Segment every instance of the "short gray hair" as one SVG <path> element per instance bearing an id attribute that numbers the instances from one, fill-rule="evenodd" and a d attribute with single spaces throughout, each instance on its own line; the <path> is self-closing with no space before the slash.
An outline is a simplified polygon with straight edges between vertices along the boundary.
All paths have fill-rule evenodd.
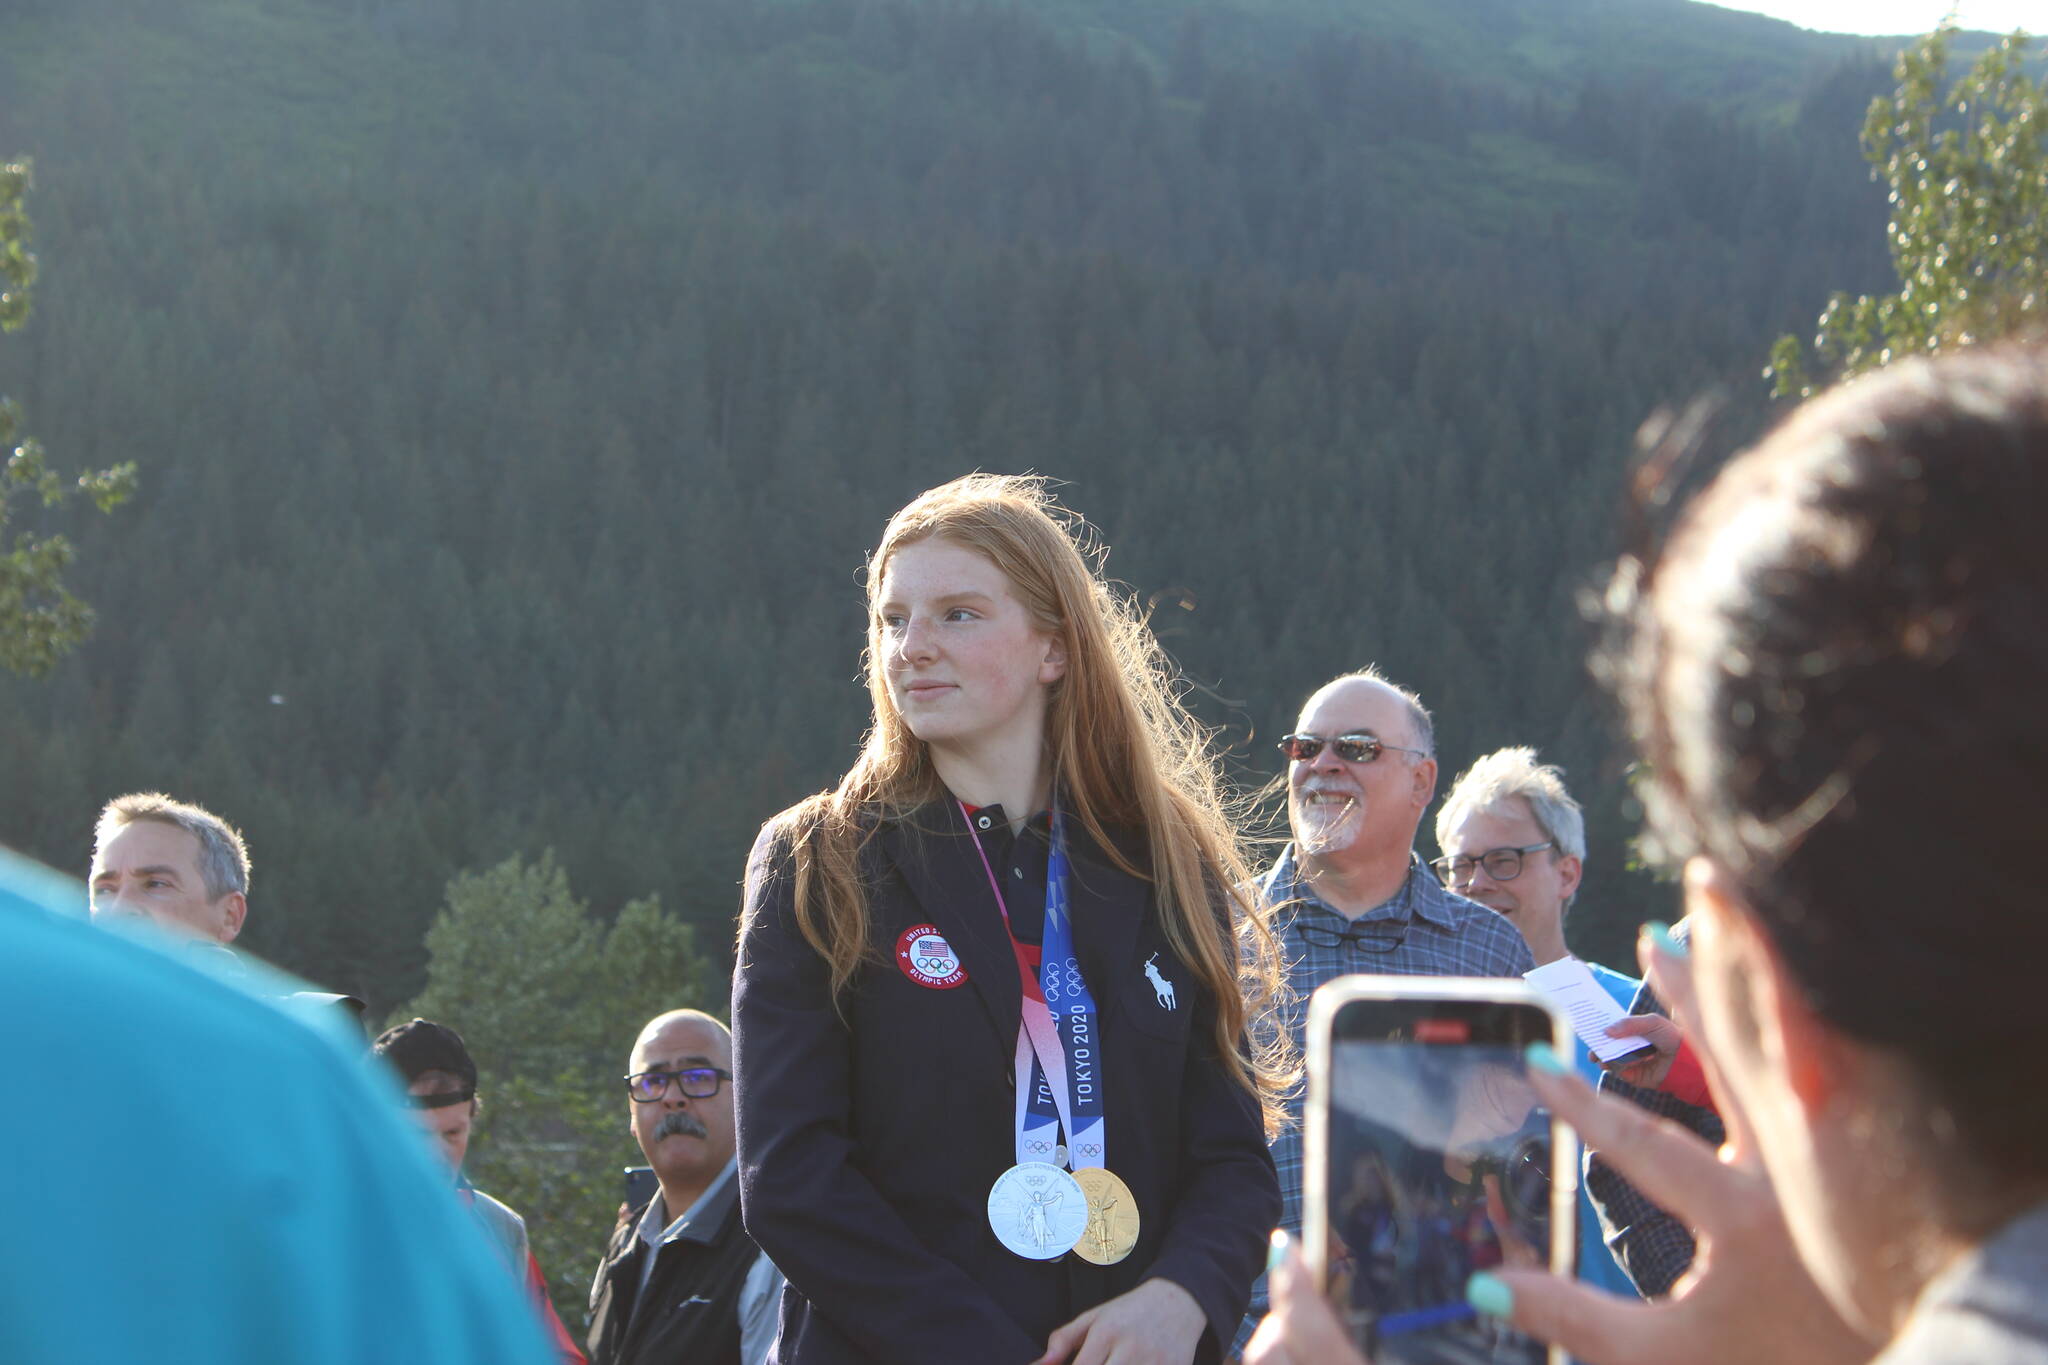
<path id="1" fill-rule="evenodd" d="M 1584 813 L 1564 784 L 1562 770 L 1553 765 L 1539 764 L 1533 747 L 1505 747 L 1476 760 L 1456 781 L 1437 815 L 1435 829 L 1440 851 L 1452 826 L 1469 814 L 1499 806 L 1516 796 L 1523 799 L 1540 830 L 1554 845 L 1555 854 L 1585 859 Z"/>
<path id="2" fill-rule="evenodd" d="M 1434 757 L 1434 729 L 1432 716 L 1417 693 L 1395 682 L 1380 672 L 1375 664 L 1362 669 L 1340 675 L 1317 689 L 1317 694 L 1346 682 L 1369 682 L 1388 689 L 1400 698 L 1407 712 L 1417 747 L 1422 750 L 1424 756 Z"/>
<path id="3" fill-rule="evenodd" d="M 95 855 L 123 827 L 144 820 L 170 825 L 193 835 L 199 843 L 199 867 L 209 900 L 217 901 L 234 891 L 247 895 L 250 877 L 250 862 L 244 838 L 232 825 L 204 809 L 157 792 L 138 792 L 117 797 L 104 807 L 95 827 Z"/>

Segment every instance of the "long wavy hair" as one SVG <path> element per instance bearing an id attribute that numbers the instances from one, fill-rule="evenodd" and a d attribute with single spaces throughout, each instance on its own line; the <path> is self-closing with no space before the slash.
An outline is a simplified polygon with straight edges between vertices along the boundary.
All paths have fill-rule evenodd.
<path id="1" fill-rule="evenodd" d="M 870 617 L 865 664 L 874 717 L 858 759 L 835 788 L 807 799 L 779 817 L 792 855 L 797 923 L 807 942 L 828 962 L 836 1005 L 864 963 L 879 959 L 870 943 L 866 894 L 857 868 L 860 849 L 883 819 L 896 818 L 947 794 L 928 751 L 899 714 L 886 686 L 884 629 L 874 603 L 893 556 L 908 545 L 938 539 L 980 553 L 998 568 L 1041 631 L 1062 641 L 1068 659 L 1064 676 L 1048 688 L 1045 740 L 1064 810 L 1124 871 L 1152 883 L 1168 945 L 1216 999 L 1214 1052 L 1234 1079 L 1259 1100 L 1270 1132 L 1281 1119 L 1278 1097 L 1293 1078 L 1289 1042 L 1268 1029 L 1252 1044 L 1247 1026 L 1282 990 L 1277 949 L 1238 844 L 1232 798 L 1220 776 L 1209 732 L 1181 704 L 1178 676 L 1134 602 L 1111 589 L 1098 571 L 1103 552 L 1085 522 L 1057 506 L 1040 477 L 974 474 L 919 495 L 891 519 L 865 570 Z M 1109 830 L 1143 831 L 1147 854 L 1141 866 L 1129 859 Z"/>

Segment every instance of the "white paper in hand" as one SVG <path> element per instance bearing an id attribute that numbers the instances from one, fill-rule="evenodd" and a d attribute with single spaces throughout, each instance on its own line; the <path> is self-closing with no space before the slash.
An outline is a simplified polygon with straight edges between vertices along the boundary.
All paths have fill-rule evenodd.
<path id="1" fill-rule="evenodd" d="M 1568 955 L 1524 973 L 1524 979 L 1550 996 L 1564 1012 L 1575 1032 L 1599 1062 L 1611 1062 L 1644 1046 L 1642 1038 L 1608 1036 L 1606 1028 L 1628 1015 L 1597 982 L 1584 962 Z"/>

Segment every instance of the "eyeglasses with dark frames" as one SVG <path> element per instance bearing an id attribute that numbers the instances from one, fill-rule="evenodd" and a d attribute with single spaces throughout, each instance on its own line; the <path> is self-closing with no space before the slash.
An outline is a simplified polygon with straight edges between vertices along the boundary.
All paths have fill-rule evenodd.
<path id="1" fill-rule="evenodd" d="M 1474 857 L 1462 855 L 1439 857 L 1430 863 L 1444 885 L 1453 886 L 1471 882 L 1475 868 L 1483 868 L 1490 879 L 1496 882 L 1512 881 L 1523 871 L 1524 855 L 1553 847 L 1555 841 L 1548 840 L 1526 846 L 1494 848 Z"/>
<path id="2" fill-rule="evenodd" d="M 1292 925 L 1305 944 L 1321 948 L 1335 949 L 1350 944 L 1363 953 L 1380 954 L 1394 952 L 1406 941 L 1409 921 L 1353 921 L 1340 931 L 1297 918 Z"/>
<path id="3" fill-rule="evenodd" d="M 717 1067 L 702 1067 L 672 1071 L 650 1070 L 623 1077 L 632 1101 L 639 1103 L 654 1103 L 666 1096 L 671 1080 L 675 1083 L 685 1097 L 695 1099 L 710 1099 L 718 1093 L 721 1082 L 733 1080 L 732 1072 Z"/>
<path id="4" fill-rule="evenodd" d="M 1427 756 L 1424 750 L 1388 744 L 1370 733 L 1356 732 L 1328 738 L 1310 733 L 1296 733 L 1283 736 L 1276 745 L 1290 761 L 1303 762 L 1313 761 L 1327 744 L 1345 762 L 1367 764 L 1376 761 L 1382 752 L 1389 750 L 1420 756 Z"/>

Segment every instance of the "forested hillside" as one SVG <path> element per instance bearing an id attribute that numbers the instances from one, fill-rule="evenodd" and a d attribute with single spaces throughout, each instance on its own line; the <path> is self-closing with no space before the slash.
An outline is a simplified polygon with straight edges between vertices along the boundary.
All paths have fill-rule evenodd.
<path id="1" fill-rule="evenodd" d="M 652 893 L 726 943 L 745 849 L 761 819 L 842 770 L 863 726 L 857 567 L 891 508 L 969 468 L 1045 471 L 1098 526 L 1254 781 L 1279 769 L 1270 743 L 1315 683 L 1374 659 L 1436 707 L 1446 780 L 1484 749 L 1526 741 L 1566 766 L 1591 811 L 1595 858 L 1573 936 L 1581 950 L 1614 959 L 1663 890 L 1627 871 L 1626 785 L 1604 711 L 1586 678 L 1573 596 L 1616 542 L 1630 434 L 1653 408 L 1722 385 L 1753 424 L 1768 340 L 1807 327 L 1829 290 L 1881 285 L 1883 208 L 1854 142 L 1890 54 L 1677 0 L 1067 1 L 1045 6 L 867 0 L 0 0 L 0 152 L 33 155 L 43 277 L 34 327 L 0 344 L 0 382 L 61 464 L 141 463 L 141 492 L 112 518 L 66 518 L 99 634 L 47 680 L 0 682 L 0 841 L 82 870 L 94 809 L 117 790 L 159 785 L 241 822 L 256 854 L 249 944 L 382 1010 L 420 989 L 424 931 L 452 874 L 549 848 L 598 908 Z"/>

